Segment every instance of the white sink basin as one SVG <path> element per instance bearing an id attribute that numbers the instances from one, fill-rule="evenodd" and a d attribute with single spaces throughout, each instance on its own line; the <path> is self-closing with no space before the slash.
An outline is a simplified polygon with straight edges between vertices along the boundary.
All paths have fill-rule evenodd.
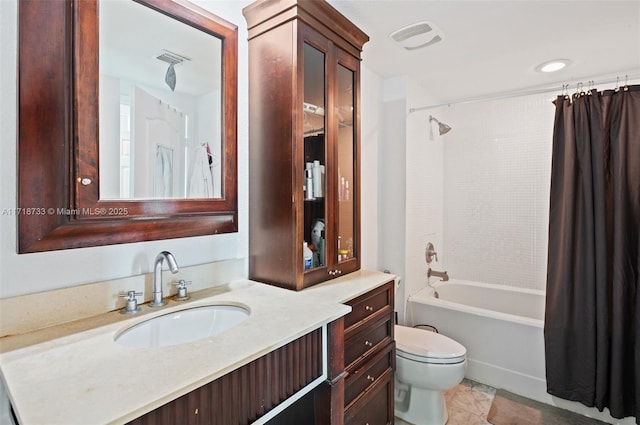
<path id="1" fill-rule="evenodd" d="M 206 338 L 220 333 L 234 327 L 249 317 L 249 308 L 233 305 L 210 305 L 208 306 L 195 307 L 159 316 L 140 323 L 131 327 L 115 337 L 115 342 L 123 346 L 144 348 L 155 347 L 164 347 L 186 343 Z"/>

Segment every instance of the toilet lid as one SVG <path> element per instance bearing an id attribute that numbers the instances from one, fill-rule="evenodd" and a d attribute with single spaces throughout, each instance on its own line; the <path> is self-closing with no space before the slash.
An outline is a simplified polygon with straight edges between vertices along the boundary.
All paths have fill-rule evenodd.
<path id="1" fill-rule="evenodd" d="M 458 363 L 464 361 L 466 354 L 466 348 L 461 344 L 441 334 L 425 330 L 396 325 L 394 331 L 395 331 L 396 349 L 398 355 L 410 359 L 427 363 Z"/>

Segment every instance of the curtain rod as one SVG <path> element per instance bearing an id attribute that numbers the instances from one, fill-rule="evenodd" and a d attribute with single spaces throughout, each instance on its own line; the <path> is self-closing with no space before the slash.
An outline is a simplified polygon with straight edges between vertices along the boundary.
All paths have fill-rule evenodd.
<path id="1" fill-rule="evenodd" d="M 560 87 L 555 87 L 524 91 L 505 92 L 501 94 L 489 96 L 482 96 L 455 101 L 439 104 L 409 109 L 409 113 L 431 109 L 458 104 L 462 104 L 473 103 L 483 101 L 488 101 L 505 99 L 530 95 L 541 94 L 545 93 L 563 91 L 567 89 L 569 86 L 568 84 Z M 597 81 L 588 81 L 589 86 L 595 85 L 608 84 L 616 82 L 620 84 L 620 78 Z M 625 75 L 625 85 L 628 80 L 640 79 L 640 74 L 634 75 Z M 578 88 L 581 84 L 583 83 L 578 83 Z"/>

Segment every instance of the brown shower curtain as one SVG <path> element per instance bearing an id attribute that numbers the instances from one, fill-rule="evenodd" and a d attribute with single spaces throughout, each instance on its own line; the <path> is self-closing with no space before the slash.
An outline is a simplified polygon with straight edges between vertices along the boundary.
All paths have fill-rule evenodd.
<path id="1" fill-rule="evenodd" d="M 634 415 L 638 424 L 640 417 L 640 298 L 637 293 L 640 280 L 640 84 L 602 92 L 592 91 L 569 99 L 561 96 L 555 101 L 556 108 L 553 147 L 551 186 L 545 333 L 547 391 L 552 395 L 602 409 L 607 406 L 615 419 Z"/>

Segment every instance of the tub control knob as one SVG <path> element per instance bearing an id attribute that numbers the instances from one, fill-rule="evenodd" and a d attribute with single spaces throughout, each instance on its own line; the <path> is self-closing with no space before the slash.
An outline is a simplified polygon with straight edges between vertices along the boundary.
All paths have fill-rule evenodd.
<path id="1" fill-rule="evenodd" d="M 430 264 L 433 260 L 435 257 L 435 261 L 438 262 L 437 253 L 435 250 L 434 245 L 430 242 L 429 242 L 426 247 L 425 256 L 427 264 Z"/>

